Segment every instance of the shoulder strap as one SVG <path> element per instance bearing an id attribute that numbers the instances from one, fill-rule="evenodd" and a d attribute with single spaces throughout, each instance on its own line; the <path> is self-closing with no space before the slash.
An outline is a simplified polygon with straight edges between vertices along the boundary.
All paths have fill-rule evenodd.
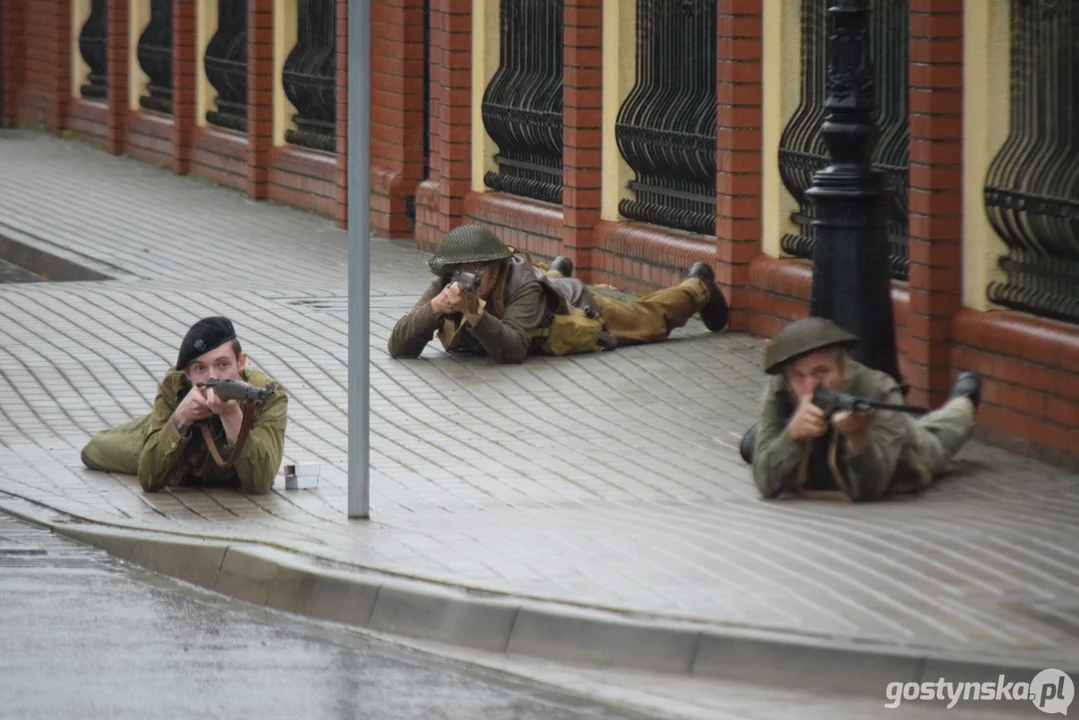
<path id="1" fill-rule="evenodd" d="M 255 416 L 255 403 L 249 399 L 243 403 L 243 419 L 239 433 L 228 460 L 223 459 L 214 439 L 208 423 L 201 424 L 201 430 L 206 445 L 210 453 L 219 467 L 227 469 L 235 465 L 240 456 L 254 422 Z"/>

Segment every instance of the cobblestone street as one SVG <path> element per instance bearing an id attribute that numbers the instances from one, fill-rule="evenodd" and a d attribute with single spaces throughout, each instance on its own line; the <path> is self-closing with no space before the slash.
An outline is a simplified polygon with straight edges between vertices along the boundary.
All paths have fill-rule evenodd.
<path id="1" fill-rule="evenodd" d="M 42 134 L 0 131 L 0 235 L 39 244 L 117 279 L 104 281 L 0 284 L 0 490 L 93 521 L 125 527 L 267 542 L 341 563 L 494 592 L 710 624 L 1057 661 L 1079 659 L 1079 481 L 1065 471 L 974 442 L 963 451 L 955 473 L 923 497 L 870 505 L 761 501 L 736 450 L 737 439 L 752 420 L 761 392 L 760 341 L 743 334 L 710 334 L 696 320 L 667 343 L 562 359 L 531 358 L 521 366 L 501 367 L 481 359 L 450 357 L 433 343 L 419 360 L 393 361 L 385 351 L 388 332 L 429 281 L 425 255 L 400 242 L 372 242 L 371 449 L 371 522 L 346 519 L 347 235 L 324 217 L 245 199 L 241 194 Z M 150 410 L 157 381 L 173 361 L 183 332 L 198 316 L 230 315 L 252 362 L 284 384 L 291 396 L 286 457 L 323 464 L 319 489 L 248 497 L 225 491 L 182 490 L 146 496 L 133 478 L 83 470 L 78 451 L 94 432 Z"/>

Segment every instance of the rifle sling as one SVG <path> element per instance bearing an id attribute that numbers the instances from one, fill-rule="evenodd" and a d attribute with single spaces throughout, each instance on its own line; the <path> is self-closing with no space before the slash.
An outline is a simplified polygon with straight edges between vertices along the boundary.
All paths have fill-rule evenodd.
<path id="1" fill-rule="evenodd" d="M 229 457 L 227 461 L 222 458 L 212 434 L 208 423 L 201 424 L 201 429 L 205 443 L 217 465 L 223 469 L 230 469 L 239 458 L 249 434 L 255 418 L 255 402 L 247 399 L 242 406 L 243 414 L 243 419 L 240 430 Z"/>

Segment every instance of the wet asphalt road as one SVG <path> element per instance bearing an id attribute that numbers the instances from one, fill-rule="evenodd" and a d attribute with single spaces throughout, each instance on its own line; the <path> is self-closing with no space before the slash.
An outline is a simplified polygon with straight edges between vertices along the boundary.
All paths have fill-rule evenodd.
<path id="1" fill-rule="evenodd" d="M 609 720 L 639 718 L 402 648 L 328 626 L 267 613 L 123 564 L 98 551 L 0 514 L 0 718 L 21 720 L 67 718 L 94 720 L 210 718 L 403 719 Z"/>

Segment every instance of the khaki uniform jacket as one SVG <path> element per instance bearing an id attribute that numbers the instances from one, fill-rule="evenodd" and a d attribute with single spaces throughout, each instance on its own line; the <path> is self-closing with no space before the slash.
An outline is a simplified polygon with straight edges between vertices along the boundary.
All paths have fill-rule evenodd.
<path id="1" fill-rule="evenodd" d="M 846 452 L 845 439 L 833 428 L 824 436 L 814 441 L 796 441 L 785 431 L 796 405 L 782 375 L 777 375 L 769 382 L 764 396 L 753 469 L 754 480 L 762 498 L 773 498 L 785 493 L 793 493 L 807 497 L 855 501 L 875 500 L 890 494 L 919 491 L 932 484 L 932 477 L 916 451 L 914 420 L 904 413 L 877 411 L 871 423 L 871 443 L 863 452 L 853 457 Z M 850 360 L 849 378 L 843 391 L 870 400 L 898 405 L 905 402 L 898 384 L 887 374 Z"/>
<path id="2" fill-rule="evenodd" d="M 274 395 L 255 408 L 255 419 L 240 457 L 232 468 L 223 471 L 213 459 L 198 426 L 191 428 L 187 436 L 181 436 L 172 420 L 172 414 L 192 386 L 186 375 L 171 368 L 159 384 L 152 411 L 148 414 L 97 434 L 83 450 L 83 460 L 88 466 L 109 472 L 137 474 L 142 488 L 148 492 L 156 492 L 167 486 L 201 483 L 233 485 L 250 494 L 265 494 L 270 490 L 281 465 L 287 421 L 288 395 L 279 382 Z M 219 417 L 208 420 L 222 458 L 229 458 L 232 452 Z M 263 387 L 275 381 L 255 369 L 241 372 L 242 379 L 254 386 Z"/>
<path id="3" fill-rule="evenodd" d="M 522 363 L 530 353 L 543 351 L 550 330 L 557 317 L 567 323 L 557 326 L 560 337 L 564 339 L 577 328 L 584 336 L 571 340 L 572 351 L 593 351 L 603 349 L 607 338 L 603 333 L 602 321 L 586 321 L 583 314 L 573 315 L 573 321 L 569 321 L 571 308 L 595 310 L 594 301 L 586 285 L 573 278 L 549 279 L 519 254 L 511 262 L 504 297 L 504 311 L 499 318 L 488 309 L 473 328 L 464 324 L 460 313 L 442 318 L 431 309 L 430 301 L 442 291 L 442 282 L 435 277 L 411 310 L 397 322 L 389 338 L 388 351 L 392 358 L 419 357 L 437 332 L 447 351 L 463 350 L 490 357 L 498 363 Z"/>

